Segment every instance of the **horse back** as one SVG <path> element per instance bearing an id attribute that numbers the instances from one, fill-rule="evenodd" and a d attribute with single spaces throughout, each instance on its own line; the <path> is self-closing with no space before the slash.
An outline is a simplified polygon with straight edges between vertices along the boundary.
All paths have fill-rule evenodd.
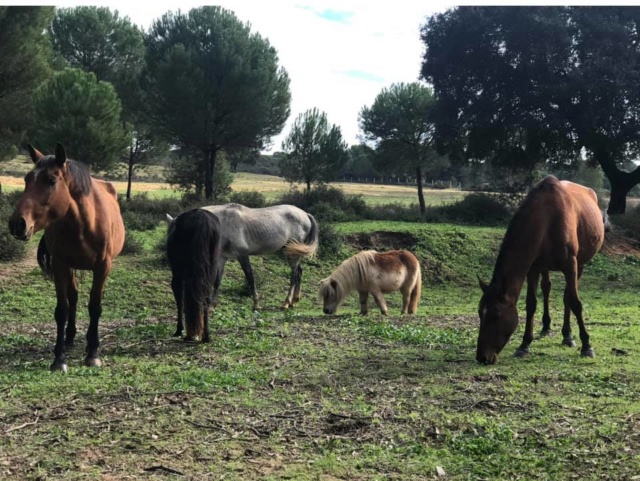
<path id="1" fill-rule="evenodd" d="M 403 250 L 395 250 L 384 252 L 376 252 L 373 257 L 373 261 L 376 272 L 372 277 L 380 283 L 380 287 L 383 292 L 390 292 L 398 289 L 407 284 L 414 285 L 421 274 L 420 264 L 416 257 L 411 252 Z"/>
<path id="2" fill-rule="evenodd" d="M 538 184 L 538 190 L 539 201 L 533 206 L 538 212 L 531 217 L 540 219 L 546 225 L 545 232 L 547 247 L 557 253 L 566 248 L 568 255 L 577 257 L 579 263 L 583 264 L 594 256 L 600 249 L 604 241 L 604 224 L 602 214 L 598 205 L 596 192 L 589 188 L 569 181 L 560 181 L 554 178 L 547 177 Z"/>

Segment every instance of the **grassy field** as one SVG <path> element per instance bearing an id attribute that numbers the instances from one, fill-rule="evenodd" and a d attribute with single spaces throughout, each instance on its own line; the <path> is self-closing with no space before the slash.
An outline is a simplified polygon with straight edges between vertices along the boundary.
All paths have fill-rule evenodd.
<path id="1" fill-rule="evenodd" d="M 587 266 L 580 287 L 596 359 L 581 358 L 577 349 L 561 348 L 559 335 L 534 341 L 530 358 L 516 359 L 511 356 L 522 334 L 522 325 L 495 366 L 480 366 L 474 360 L 479 292 L 476 274 L 488 279 L 504 229 L 447 225 L 361 222 L 337 225 L 347 239 L 339 257 L 304 262 L 303 299 L 296 309 L 283 312 L 278 307 L 286 295 L 288 273 L 282 258 L 257 258 L 253 261 L 264 308 L 252 313 L 239 266 L 230 262 L 222 287 L 221 304 L 212 317 L 212 344 L 191 346 L 173 338 L 175 312 L 169 287 L 169 274 L 157 250 L 167 227 L 133 234 L 146 248 L 140 255 L 119 257 L 107 285 L 101 329 L 103 368 L 97 371 L 81 367 L 84 345 L 79 341 L 69 355 L 69 374 L 48 373 L 54 336 L 52 284 L 44 280 L 31 261 L 0 267 L 0 314 L 4 328 L 0 341 L 0 478 L 23 480 L 135 479 L 324 480 L 573 480 L 632 479 L 640 473 L 640 367 L 638 362 L 640 261 L 636 255 L 600 255 Z M 421 260 L 425 282 L 419 316 L 399 317 L 400 294 L 388 295 L 390 317 L 357 315 L 357 298 L 351 297 L 337 317 L 323 317 L 316 295 L 318 282 L 349 254 L 366 246 L 411 248 Z M 552 327 L 559 331 L 562 314 L 562 280 L 556 274 L 552 279 Z M 82 279 L 79 306 L 86 306 L 90 281 L 88 274 Z M 79 310 L 79 332 L 86 330 L 87 310 Z"/>
<path id="2" fill-rule="evenodd" d="M 414 186 L 348 183 L 338 182 L 331 184 L 340 188 L 347 194 L 362 195 L 366 202 L 371 205 L 398 203 L 406 205 L 417 203 L 417 191 Z M 234 181 L 231 188 L 235 191 L 258 191 L 264 194 L 268 201 L 273 201 L 291 189 L 291 185 L 282 178 L 274 176 L 246 173 L 241 172 L 234 175 Z M 26 174 L 32 166 L 32 162 L 22 157 L 8 162 L 0 163 L 0 183 L 5 191 L 20 190 L 25 186 L 22 176 Z M 176 197 L 181 195 L 168 184 L 160 182 L 133 182 L 132 187 L 133 194 L 145 193 L 152 198 Z M 457 189 L 425 189 L 425 200 L 428 205 L 438 205 L 458 201 L 467 194 Z M 125 195 L 127 184 L 121 181 L 111 181 L 119 193 Z M 156 167 L 148 172 L 143 171 L 141 175 L 148 173 L 155 175 L 162 175 Z M 305 186 L 297 185 L 295 187 L 302 190 Z"/>

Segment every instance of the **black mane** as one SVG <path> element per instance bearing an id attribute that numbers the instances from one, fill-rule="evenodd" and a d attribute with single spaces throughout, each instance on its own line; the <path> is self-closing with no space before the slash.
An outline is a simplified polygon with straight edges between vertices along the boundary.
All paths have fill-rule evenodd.
<path id="1" fill-rule="evenodd" d="M 91 191 L 91 176 L 89 170 L 86 165 L 80 162 L 69 159 L 66 160 L 67 174 L 70 180 L 69 188 L 72 195 L 88 195 Z M 55 156 L 49 155 L 39 159 L 36 164 L 36 168 L 52 169 L 57 167 Z"/>

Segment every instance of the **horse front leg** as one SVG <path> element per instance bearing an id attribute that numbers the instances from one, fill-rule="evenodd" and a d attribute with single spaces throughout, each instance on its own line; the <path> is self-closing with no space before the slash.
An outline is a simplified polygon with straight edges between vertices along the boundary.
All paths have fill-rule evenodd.
<path id="1" fill-rule="evenodd" d="M 184 287 L 184 282 L 182 278 L 175 273 L 172 276 L 171 285 L 177 309 L 177 321 L 176 330 L 173 337 L 181 337 L 183 330 L 183 309 Z"/>
<path id="2" fill-rule="evenodd" d="M 360 306 L 361 308 L 360 314 L 363 315 L 367 315 L 368 313 L 368 298 L 369 294 L 368 291 L 359 291 Z"/>
<path id="3" fill-rule="evenodd" d="M 56 292 L 57 302 L 55 310 L 55 318 L 57 330 L 56 333 L 56 341 L 54 349 L 54 360 L 50 367 L 50 371 L 56 371 L 67 372 L 67 368 L 65 350 L 65 326 L 67 322 L 69 314 L 69 305 L 68 292 L 71 276 L 71 270 L 65 267 L 60 267 L 52 266 L 54 273 L 54 279 Z"/>
<path id="4" fill-rule="evenodd" d="M 542 330 L 540 334 L 542 336 L 546 336 L 551 334 L 551 327 L 550 329 L 551 320 L 549 310 L 549 300 L 551 288 L 552 285 L 550 279 L 549 271 L 543 271 L 542 276 L 541 287 L 543 295 L 544 308 L 542 320 Z"/>
<path id="5" fill-rule="evenodd" d="M 536 294 L 538 286 L 540 272 L 531 270 L 528 274 L 527 281 L 526 312 L 526 322 L 525 331 L 521 345 L 514 354 L 515 357 L 524 357 L 530 354 L 529 347 L 533 339 L 533 322 L 535 313 L 537 306 L 537 301 Z"/>
<path id="6" fill-rule="evenodd" d="M 259 310 L 259 296 L 256 289 L 254 277 L 250 260 L 248 255 L 238 256 L 238 260 L 244 273 L 252 295 L 253 301 L 253 310 Z"/>
<path id="7" fill-rule="evenodd" d="M 87 342 L 85 366 L 92 367 L 99 367 L 103 364 L 99 356 L 99 331 L 98 333 L 99 320 L 102 312 L 102 308 L 101 304 L 105 282 L 111 269 L 111 259 L 106 259 L 102 264 L 93 269 L 93 281 L 90 294 L 89 311 L 90 321 L 86 336 Z"/>
<path id="8" fill-rule="evenodd" d="M 78 296 L 78 288 L 75 273 L 72 269 L 70 272 L 71 276 L 69 281 L 67 294 L 69 310 L 65 338 L 65 345 L 69 347 L 73 346 L 77 330 L 76 329 L 76 320 Z"/>

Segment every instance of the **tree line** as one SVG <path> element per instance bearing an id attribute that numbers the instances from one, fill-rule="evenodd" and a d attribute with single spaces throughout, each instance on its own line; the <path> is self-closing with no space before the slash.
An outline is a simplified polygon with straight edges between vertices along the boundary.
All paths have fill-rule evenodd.
<path id="1" fill-rule="evenodd" d="M 325 113 L 315 107 L 299 115 L 273 161 L 286 179 L 307 185 L 331 181 L 339 174 L 410 176 L 416 181 L 420 210 L 425 211 L 423 184 L 424 178 L 451 178 L 493 190 L 524 189 L 544 172 L 603 181 L 592 170 L 599 165 L 611 189 L 609 213 L 624 212 L 627 193 L 640 181 L 640 170 L 635 163 L 640 145 L 640 91 L 637 87 L 640 74 L 639 9 L 631 7 L 457 7 L 426 18 L 420 32 L 425 48 L 417 82 L 390 84 L 358 113 L 361 144 L 348 147 L 338 126 L 330 123 Z M 45 146 L 61 140 L 77 158 L 97 169 L 108 169 L 124 159 L 130 180 L 136 167 L 161 157 L 172 157 L 170 181 L 209 199 L 223 193 L 228 175 L 224 168 L 260 162 L 260 153 L 283 128 L 290 114 L 291 96 L 287 71 L 280 65 L 277 50 L 231 11 L 207 5 L 182 13 L 167 12 L 146 31 L 107 8 L 0 7 L 0 158 L 12 157 L 27 141 Z"/>

